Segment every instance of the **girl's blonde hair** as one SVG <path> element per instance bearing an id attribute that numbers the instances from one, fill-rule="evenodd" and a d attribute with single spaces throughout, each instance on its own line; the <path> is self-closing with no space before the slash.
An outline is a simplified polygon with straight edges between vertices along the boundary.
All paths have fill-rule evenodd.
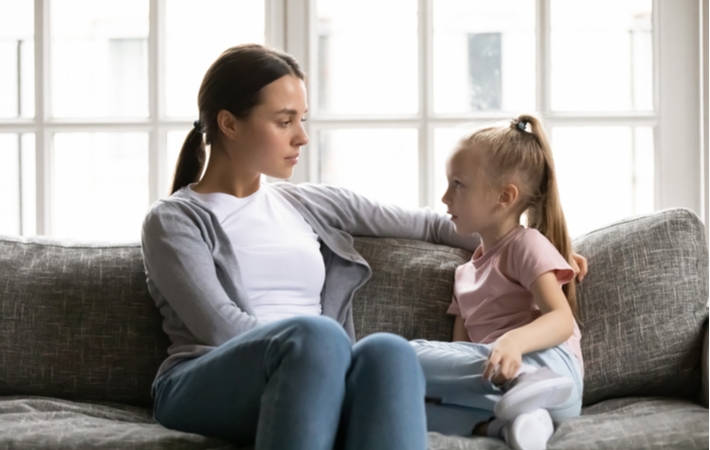
<path id="1" fill-rule="evenodd" d="M 494 126 L 478 130 L 462 141 L 460 147 L 464 149 L 473 149 L 482 156 L 481 161 L 488 180 L 496 187 L 500 187 L 510 182 L 514 182 L 518 188 L 520 197 L 520 214 L 526 213 L 528 227 L 537 229 L 550 241 L 568 262 L 572 264 L 572 246 L 558 192 L 553 156 L 547 135 L 540 120 L 532 115 L 520 115 L 507 126 Z M 574 280 L 562 287 L 573 312 L 576 316 L 577 309 L 575 284 Z M 530 132 L 526 131 L 529 124 Z"/>

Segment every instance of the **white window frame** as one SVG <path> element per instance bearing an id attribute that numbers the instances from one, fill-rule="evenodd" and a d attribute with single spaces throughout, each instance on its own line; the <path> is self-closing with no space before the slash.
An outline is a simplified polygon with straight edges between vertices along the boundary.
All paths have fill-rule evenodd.
<path id="1" fill-rule="evenodd" d="M 656 210 L 672 207 L 686 207 L 696 212 L 702 219 L 707 217 L 703 193 L 706 172 L 703 168 L 703 152 L 701 148 L 700 61 L 700 34 L 701 0 L 653 1 L 654 112 L 594 113 L 566 113 L 551 111 L 550 60 L 550 0 L 536 0 L 536 29 L 542 31 L 537 33 L 536 90 L 538 113 L 544 116 L 548 131 L 557 126 L 645 126 L 653 128 L 655 149 L 654 205 Z M 434 192 L 434 153 L 433 132 L 435 127 L 456 125 L 474 120 L 488 121 L 511 118 L 503 113 L 437 114 L 433 111 L 432 63 L 433 59 L 432 20 L 433 0 L 418 0 L 419 16 L 419 29 L 427 31 L 419 34 L 419 113 L 411 115 L 394 115 L 386 117 L 342 116 L 322 114 L 317 108 L 318 61 L 317 48 L 316 21 L 315 0 L 284 0 L 286 5 L 286 39 L 284 48 L 295 56 L 307 69 L 311 86 L 309 93 L 310 116 L 307 126 L 311 136 L 328 129 L 368 127 L 379 128 L 415 128 L 419 131 L 420 206 L 436 206 L 440 193 Z M 303 155 L 303 163 L 295 169 L 292 182 L 318 181 L 318 139 L 312 139 Z"/>
<path id="2" fill-rule="evenodd" d="M 557 113 L 550 110 L 549 43 L 549 0 L 536 0 L 537 41 L 537 102 L 549 128 L 562 125 L 570 126 L 625 125 L 654 127 L 655 153 L 655 210 L 679 206 L 689 208 L 704 218 L 707 226 L 707 137 L 703 138 L 702 109 L 707 110 L 707 100 L 701 105 L 701 80 L 707 80 L 707 57 L 701 69 L 701 27 L 707 37 L 707 15 L 702 0 L 653 0 L 654 77 L 654 113 L 595 114 Z M 166 141 L 167 131 L 188 130 L 194 118 L 175 119 L 166 117 L 162 77 L 165 70 L 163 43 L 157 36 L 165 34 L 165 0 L 150 0 L 148 49 L 149 115 L 146 119 L 62 119 L 50 117 L 50 54 L 49 11 L 51 0 L 35 0 L 35 118 L 0 119 L 0 133 L 34 133 L 36 148 L 36 234 L 51 234 L 52 176 L 52 135 L 58 132 L 132 131 L 149 133 L 149 203 L 168 195 L 169 175 L 166 165 L 167 154 Z M 499 114 L 466 114 L 454 115 L 434 114 L 431 60 L 433 49 L 431 41 L 433 0 L 418 0 L 420 29 L 428 31 L 419 35 L 419 113 L 375 118 L 328 116 L 317 112 L 317 66 L 315 18 L 315 0 L 265 0 L 266 16 L 266 43 L 293 54 L 308 72 L 310 81 L 309 100 L 311 111 L 307 128 L 312 137 L 324 129 L 364 127 L 400 127 L 415 128 L 420 132 L 418 145 L 420 190 L 419 199 L 422 206 L 437 205 L 439 193 L 434 192 L 434 171 L 433 129 L 438 126 L 455 125 L 475 119 L 487 121 L 509 117 Z M 318 144 L 315 138 L 306 148 L 291 182 L 318 181 Z"/>

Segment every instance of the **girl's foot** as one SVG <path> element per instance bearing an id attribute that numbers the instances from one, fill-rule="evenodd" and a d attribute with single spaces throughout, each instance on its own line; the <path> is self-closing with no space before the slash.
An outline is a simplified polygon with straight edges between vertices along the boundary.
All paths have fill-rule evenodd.
<path id="1" fill-rule="evenodd" d="M 550 416 L 547 410 L 543 409 L 538 409 L 531 412 L 519 415 L 511 422 L 504 426 L 502 432 L 504 440 L 512 449 L 519 450 L 542 450 L 547 447 L 547 443 L 554 431 L 554 427 Z"/>
<path id="2" fill-rule="evenodd" d="M 499 401 L 495 404 L 494 411 L 497 418 L 508 421 L 512 421 L 522 414 L 531 412 L 540 408 L 547 409 L 558 407 L 565 403 L 573 392 L 574 384 L 572 380 L 558 375 L 546 367 L 542 367 L 533 372 L 522 373 L 503 388 L 505 392 Z"/>

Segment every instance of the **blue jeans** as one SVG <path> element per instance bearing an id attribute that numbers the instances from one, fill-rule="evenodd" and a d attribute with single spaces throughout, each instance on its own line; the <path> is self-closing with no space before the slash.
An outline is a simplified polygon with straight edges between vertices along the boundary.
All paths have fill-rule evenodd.
<path id="1" fill-rule="evenodd" d="M 426 403 L 427 424 L 429 431 L 436 431 L 443 434 L 470 436 L 474 425 L 492 418 L 495 404 L 502 394 L 500 390 L 489 381 L 483 378 L 483 369 L 491 349 L 491 345 L 466 342 L 445 342 L 416 340 L 411 342 L 425 373 L 427 397 L 439 399 L 439 403 Z M 557 408 L 548 410 L 553 421 L 556 422 L 581 415 L 583 380 L 578 360 L 565 344 L 552 348 L 523 355 L 522 363 L 536 367 L 547 367 L 559 375 L 567 377 L 574 381 L 574 392 L 566 403 Z"/>
<path id="2" fill-rule="evenodd" d="M 312 450 L 340 448 L 348 450 L 425 450 L 427 445 L 424 405 L 424 378 L 417 357 L 407 341 L 393 334 L 380 333 L 368 336 L 354 345 L 338 322 L 325 317 L 301 316 L 268 324 L 239 335 L 203 356 L 180 363 L 161 375 L 155 384 L 154 417 L 167 428 L 224 438 L 240 445 L 254 444 L 256 450 Z"/>

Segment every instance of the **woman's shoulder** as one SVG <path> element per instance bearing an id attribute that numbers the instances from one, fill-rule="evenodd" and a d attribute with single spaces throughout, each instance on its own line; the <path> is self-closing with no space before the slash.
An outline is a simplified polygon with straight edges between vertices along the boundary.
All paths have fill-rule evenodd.
<path id="1" fill-rule="evenodd" d="M 173 228 L 190 224 L 194 224 L 197 222 L 206 222 L 210 220 L 210 212 L 206 207 L 188 196 L 179 191 L 169 197 L 157 200 L 148 210 L 143 222 L 143 229 L 168 228 Z"/>

